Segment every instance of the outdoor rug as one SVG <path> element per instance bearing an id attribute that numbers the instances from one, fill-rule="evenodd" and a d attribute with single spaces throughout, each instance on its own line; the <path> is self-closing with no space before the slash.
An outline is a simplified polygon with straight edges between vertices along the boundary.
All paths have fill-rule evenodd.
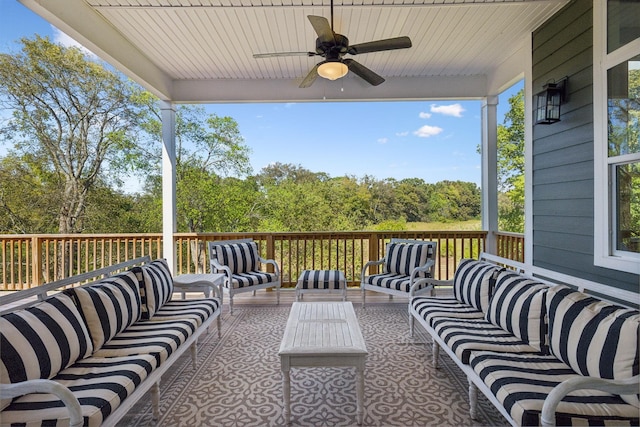
<path id="1" fill-rule="evenodd" d="M 160 419 L 154 422 L 151 415 L 150 397 L 141 399 L 119 425 L 128 426 L 284 426 L 280 362 L 278 352 L 291 305 L 239 305 L 234 308 L 234 315 L 224 312 L 222 322 L 222 339 L 218 338 L 214 328 L 199 341 L 198 366 L 194 371 L 188 352 L 163 378 L 161 385 Z M 446 354 L 442 352 L 440 368 L 436 370 L 431 365 L 431 340 L 418 324 L 413 339 L 409 335 L 407 306 L 403 304 L 385 303 L 354 306 L 369 353 L 365 373 L 365 426 L 500 426 L 508 424 L 498 412 L 483 396 L 479 398 L 479 421 L 473 421 L 469 416 L 467 379 Z M 291 425 L 314 426 L 356 426 L 355 370 L 351 368 L 293 368 L 291 372 Z"/>

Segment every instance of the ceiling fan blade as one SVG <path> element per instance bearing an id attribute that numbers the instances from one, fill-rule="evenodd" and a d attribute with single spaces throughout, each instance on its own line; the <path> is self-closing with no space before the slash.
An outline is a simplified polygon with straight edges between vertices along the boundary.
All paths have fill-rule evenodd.
<path id="1" fill-rule="evenodd" d="M 350 59 L 344 59 L 342 63 L 346 64 L 350 71 L 357 75 L 372 85 L 376 86 L 384 82 L 385 79 L 373 71 L 354 60 Z"/>
<path id="2" fill-rule="evenodd" d="M 326 42 L 330 42 L 335 40 L 333 31 L 327 19 L 320 16 L 308 15 L 308 18 L 318 36 L 321 41 Z"/>
<path id="3" fill-rule="evenodd" d="M 276 57 L 297 56 L 309 56 L 309 57 L 318 55 L 314 52 L 275 52 L 273 53 L 267 53 L 253 54 L 253 58 L 267 58 Z"/>
<path id="4" fill-rule="evenodd" d="M 410 38 L 405 36 L 358 44 L 349 46 L 348 54 L 354 55 L 365 53 L 399 49 L 410 48 L 412 45 Z"/>
<path id="5" fill-rule="evenodd" d="M 318 75 L 317 71 L 319 63 L 318 65 L 314 66 L 311 70 L 303 80 L 299 86 L 299 88 L 306 88 L 311 86 L 314 82 L 318 76 Z"/>

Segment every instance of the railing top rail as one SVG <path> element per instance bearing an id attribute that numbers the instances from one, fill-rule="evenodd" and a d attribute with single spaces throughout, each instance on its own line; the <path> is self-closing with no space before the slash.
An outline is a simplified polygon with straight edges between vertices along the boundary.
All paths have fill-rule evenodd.
<path id="1" fill-rule="evenodd" d="M 520 237 L 523 237 L 523 234 L 521 233 L 510 232 L 502 231 L 495 231 L 492 233 L 498 236 Z"/>
<path id="2" fill-rule="evenodd" d="M 151 262 L 150 256 L 144 256 L 138 258 L 95 270 L 59 280 L 33 288 L 23 290 L 0 297 L 0 307 L 5 305 L 12 304 L 18 301 L 33 297 L 38 297 L 61 287 L 81 282 L 98 277 L 110 275 L 113 272 L 137 265 Z"/>
<path id="3" fill-rule="evenodd" d="M 35 237 L 37 238 L 56 239 L 74 239 L 72 240 L 81 239 L 112 238 L 138 238 L 151 237 L 155 238 L 164 236 L 160 233 L 98 233 L 84 234 L 80 233 L 70 234 L 47 234 L 0 234 L 0 238 L 5 239 L 31 239 Z"/>
<path id="4" fill-rule="evenodd" d="M 433 231 L 328 231 L 306 232 L 217 232 L 213 233 L 209 232 L 204 232 L 174 233 L 174 237 L 205 237 L 228 236 L 262 236 L 266 237 L 271 236 L 311 236 L 315 237 L 320 236 L 336 236 L 340 235 L 351 236 L 356 235 L 369 236 L 373 235 L 388 236 L 403 236 L 430 235 L 457 236 L 461 234 L 468 235 L 486 235 L 488 231 L 480 230 L 463 231 L 457 230 L 444 230 L 440 231 L 437 230 Z"/>

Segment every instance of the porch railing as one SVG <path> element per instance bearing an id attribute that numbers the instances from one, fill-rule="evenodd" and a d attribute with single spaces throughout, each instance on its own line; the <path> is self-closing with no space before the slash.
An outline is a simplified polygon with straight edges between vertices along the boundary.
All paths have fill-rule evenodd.
<path id="1" fill-rule="evenodd" d="M 451 279 L 458 261 L 464 257 L 476 257 L 485 247 L 487 233 L 483 231 L 465 231 L 381 232 L 360 231 L 354 232 L 264 233 L 176 233 L 174 237 L 177 259 L 176 274 L 208 271 L 208 264 L 206 247 L 208 241 L 233 239 L 249 237 L 258 242 L 262 257 L 275 259 L 281 268 L 284 286 L 294 286 L 301 271 L 305 269 L 338 269 L 343 271 L 350 285 L 358 285 L 362 266 L 370 260 L 376 260 L 383 257 L 386 244 L 392 237 L 434 241 L 438 243 L 438 258 L 436 266 L 436 279 Z M 162 234 L 152 234 L 39 235 L 0 235 L 0 289 L 5 291 L 25 289 L 55 280 L 93 270 L 146 255 L 156 259 L 162 255 Z M 498 240 L 498 255 L 523 260 L 524 239 L 522 235 L 500 233 L 496 236 Z"/>

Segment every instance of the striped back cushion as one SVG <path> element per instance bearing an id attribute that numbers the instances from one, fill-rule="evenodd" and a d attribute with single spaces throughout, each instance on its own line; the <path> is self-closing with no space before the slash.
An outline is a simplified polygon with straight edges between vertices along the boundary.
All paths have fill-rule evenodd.
<path id="1" fill-rule="evenodd" d="M 102 346 L 117 334 L 141 318 L 141 303 L 137 278 L 131 270 L 109 278 L 104 279 L 93 285 L 74 288 L 67 291 L 74 294 L 89 330 L 95 352 L 99 350 Z"/>
<path id="2" fill-rule="evenodd" d="M 259 264 L 259 258 L 257 244 L 253 242 L 216 245 L 215 248 L 215 253 L 211 256 L 215 256 L 220 264 L 227 266 L 231 269 L 232 274 L 240 274 L 258 270 Z"/>
<path id="3" fill-rule="evenodd" d="M 388 273 L 410 276 L 412 271 L 417 267 L 424 265 L 428 259 L 433 259 L 435 255 L 433 245 L 429 244 L 417 244 L 395 243 L 389 243 L 386 247 L 386 253 L 385 272 Z M 427 277 L 422 271 L 417 277 Z"/>
<path id="4" fill-rule="evenodd" d="M 173 292 L 173 279 L 166 259 L 158 259 L 150 263 L 139 267 L 132 268 L 139 282 L 140 290 L 142 313 L 141 318 L 147 320 L 153 317 L 162 306 L 171 299 Z"/>
<path id="5" fill-rule="evenodd" d="M 489 306 L 489 301 L 493 286 L 495 282 L 495 275 L 499 269 L 497 265 L 486 262 L 462 258 L 455 272 L 453 289 L 454 297 L 459 301 L 467 304 L 482 312 L 486 312 Z"/>
<path id="6" fill-rule="evenodd" d="M 640 332 L 640 313 L 636 310 L 625 308 L 611 304 L 564 286 L 555 286 L 549 289 L 546 303 L 548 312 L 550 349 L 553 354 L 581 375 L 612 379 L 624 379 L 640 374 L 639 340 Z M 620 396 L 631 405 L 640 406 L 638 395 Z"/>
<path id="7" fill-rule="evenodd" d="M 544 314 L 546 313 L 545 298 L 548 285 L 527 278 L 514 272 L 505 270 L 500 272 L 497 277 L 495 286 L 486 315 L 486 320 L 491 323 L 509 332 L 543 353 L 547 353 L 546 340 L 546 330 Z"/>
<path id="8" fill-rule="evenodd" d="M 80 314 L 71 298 L 64 294 L 59 294 L 33 306 L 0 316 L 0 383 L 13 383 L 35 379 L 51 379 L 61 370 L 71 365 L 77 360 L 87 357 L 92 353 L 93 349 L 89 334 Z"/>

